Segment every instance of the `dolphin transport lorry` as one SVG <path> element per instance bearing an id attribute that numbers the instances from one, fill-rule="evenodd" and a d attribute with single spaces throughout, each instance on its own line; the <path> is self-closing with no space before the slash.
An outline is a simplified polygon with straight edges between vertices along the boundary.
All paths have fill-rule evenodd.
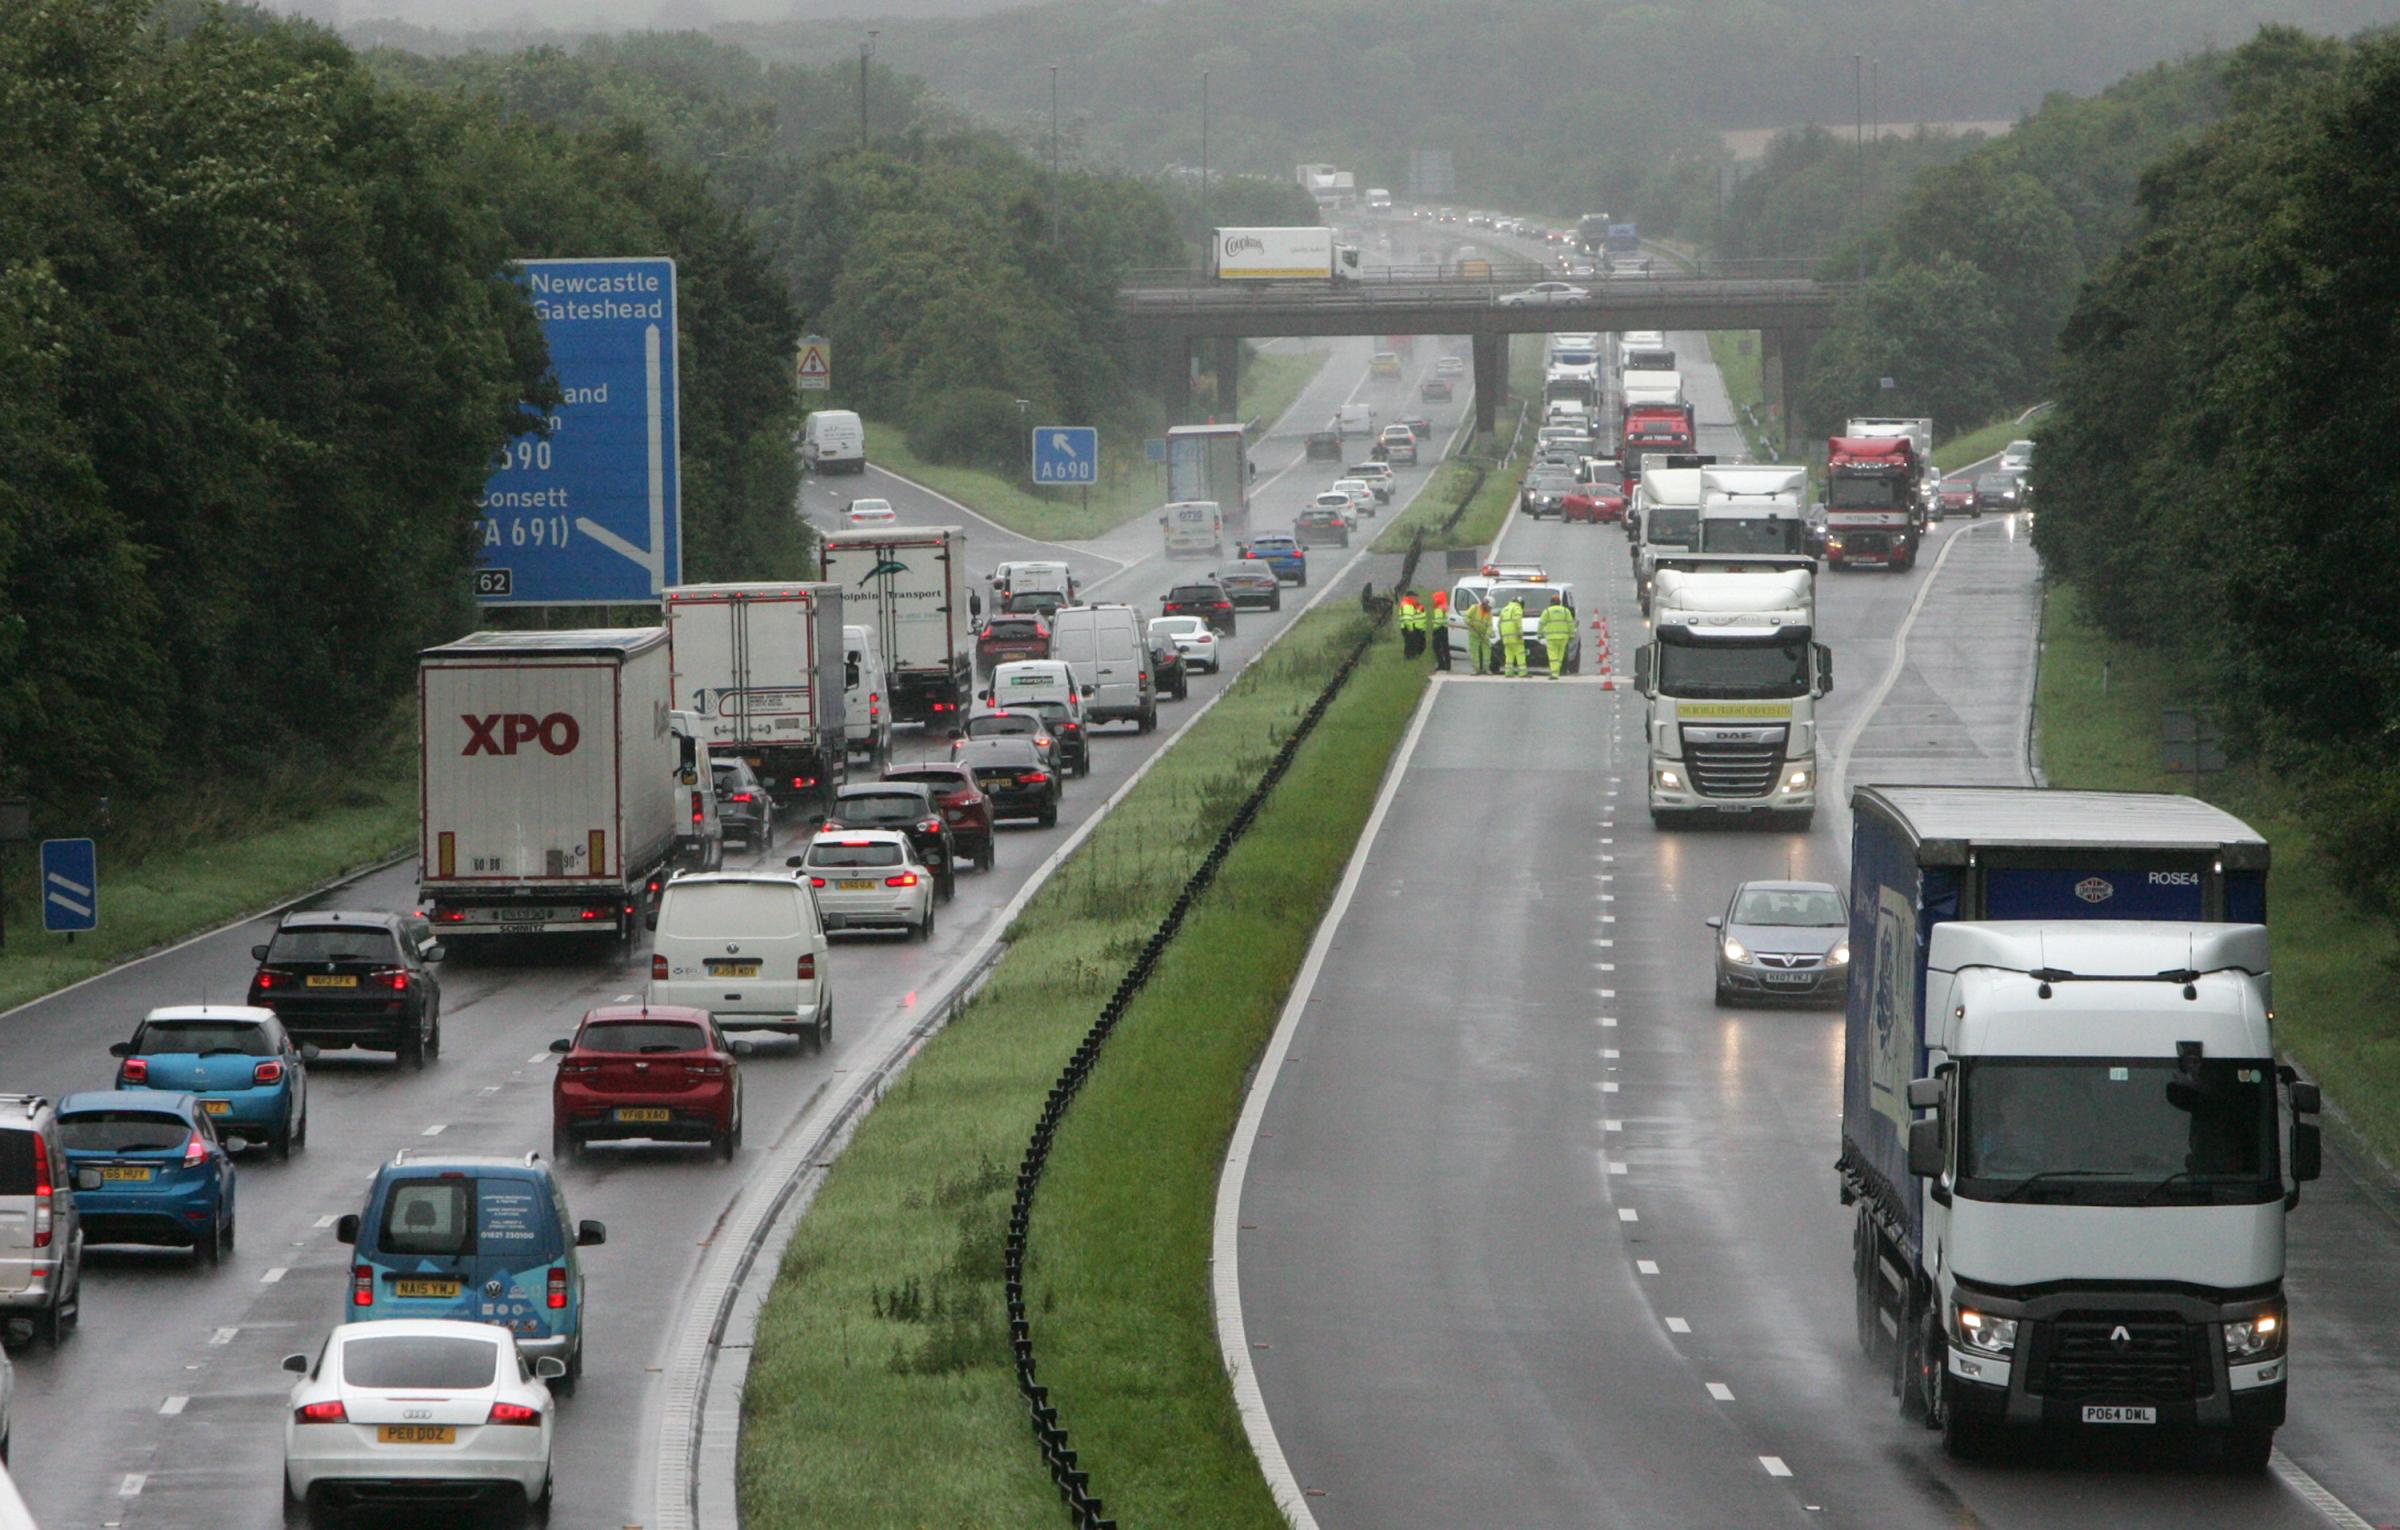
<path id="1" fill-rule="evenodd" d="M 2286 1411 L 2285 1218 L 2319 1168 L 2318 1089 L 2276 1064 L 2265 898 L 2269 848 L 2246 824 L 2186 796 L 1996 788 L 1867 786 L 1855 791 L 1840 1196 L 1852 1207 L 1857 1339 L 1871 1359 L 1887 1368 L 1903 1414 L 1941 1431 L 1949 1455 L 1971 1459 L 2009 1431 L 2041 1428 L 2198 1436 L 2233 1470 L 2262 1470 Z"/>

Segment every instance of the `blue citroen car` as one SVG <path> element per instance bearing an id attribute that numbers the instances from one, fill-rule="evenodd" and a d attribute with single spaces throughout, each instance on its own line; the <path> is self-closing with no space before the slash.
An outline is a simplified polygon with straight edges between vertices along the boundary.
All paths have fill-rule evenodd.
<path id="1" fill-rule="evenodd" d="M 117 1084 L 123 1090 L 185 1091 L 194 1095 L 222 1141 L 267 1144 L 280 1159 L 305 1143 L 307 1127 L 307 1064 L 318 1056 L 315 1046 L 295 1043 L 272 1010 L 247 1006 L 195 1005 L 153 1009 L 130 1038 L 109 1048 L 119 1062 Z"/>
<path id="2" fill-rule="evenodd" d="M 87 1244 L 142 1244 L 192 1248 L 198 1263 L 215 1265 L 235 1244 L 236 1169 L 199 1100 L 187 1091 L 119 1090 L 78 1092 L 61 1098 L 56 1113 L 61 1144 L 78 1186 L 76 1200 Z"/>

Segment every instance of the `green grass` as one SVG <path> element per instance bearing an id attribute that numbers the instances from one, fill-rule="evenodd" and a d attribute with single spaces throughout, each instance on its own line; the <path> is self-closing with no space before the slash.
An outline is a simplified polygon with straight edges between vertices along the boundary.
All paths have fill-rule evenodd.
<path id="1" fill-rule="evenodd" d="M 1360 628 L 1346 602 L 1302 621 L 1174 748 L 1031 903 L 984 993 L 908 1069 L 842 1155 L 789 1247 L 763 1316 L 745 1397 L 739 1468 L 746 1520 L 756 1530 L 811 1524 L 874 1526 L 1046 1525 L 1060 1514 L 1016 1395 L 1001 1293 L 1000 1249 L 1015 1170 L 1045 1092 L 1161 912 Z M 1280 857 L 1237 856 L 1184 937 L 1199 940 L 1132 1013 L 1076 1109 L 1038 1209 L 1031 1298 L 1049 1380 L 1075 1392 L 1060 1398 L 1112 1494 L 1165 1493 L 1192 1513 L 1151 1511 L 1162 1522 L 1194 1522 L 1206 1511 L 1264 1526 L 1274 1515 L 1233 1416 L 1215 1354 L 1203 1274 L 1209 1188 L 1246 1069 L 1350 840 L 1378 762 L 1388 755 L 1423 677 L 1387 644 L 1349 688 L 1245 845 L 1290 848 Z M 1083 1347 L 1066 1347 L 1057 1316 L 1113 1308 L 1118 1261 L 1141 1265 L 1175 1323 L 1144 1334 L 1135 1376 L 1173 1383 L 1127 1385 Z M 1185 1019 L 1191 973 L 1181 960 L 1198 960 L 1209 995 L 1202 1021 Z M 1154 1168 L 1123 1176 L 1089 1173 L 1094 1161 L 1137 1152 Z M 1155 1065 L 1162 1027 L 1202 1029 L 1174 1037 L 1175 1066 Z M 1122 1142 L 1126 1087 L 1152 1095 Z M 1173 1220 L 1150 1227 L 1149 1197 L 1172 1194 Z M 1129 1436 L 1168 1442 L 1149 1452 L 1120 1445 Z"/>
<path id="2" fill-rule="evenodd" d="M 1278 421 L 1325 365 L 1331 353 L 1320 347 L 1293 354 L 1272 353 L 1251 349 L 1245 352 L 1238 388 L 1238 410 L 1244 420 L 1258 419 L 1267 427 Z"/>
<path id="3" fill-rule="evenodd" d="M 2007 417 L 1960 436 L 1938 443 L 1933 454 L 1936 468 L 1946 473 L 1997 454 L 2011 441 L 2030 436 L 2032 422 L 2020 421 L 2013 413 Z"/>
<path id="4" fill-rule="evenodd" d="M 292 899 L 358 869 L 389 858 L 413 843 L 418 805 L 413 743 L 397 742 L 360 765 L 341 768 L 334 779 L 178 801 L 157 823 L 134 826 L 100 837 L 101 927 L 74 939 L 40 933 L 38 913 L 24 897 L 9 905 L 7 949 L 0 953 L 0 1011 L 14 1007 L 183 938 Z M 0 871 L 25 888 L 33 885 L 32 849 L 12 847 L 0 853 Z"/>
<path id="5" fill-rule="evenodd" d="M 2281 1043 L 2327 1091 L 2368 1144 L 2387 1157 L 2400 1153 L 2400 1037 L 2389 1023 L 2390 991 L 2400 972 L 2400 939 L 2389 926 L 2357 915 L 2339 890 L 2330 865 L 2320 854 L 2306 803 L 2280 779 L 2251 766 L 2195 779 L 2164 770 L 2158 743 L 2161 709 L 2209 701 L 2201 683 L 2166 654 L 2113 641 L 2085 618 L 2072 588 L 2051 587 L 2045 611 L 2037 712 L 2039 754 L 2053 786 L 2194 792 L 2236 813 L 2267 837 L 2272 847 L 2269 899 L 2274 940 L 2276 1010 Z"/>
<path id="6" fill-rule="evenodd" d="M 1764 463 L 1782 460 L 1774 432 L 1752 426 L 1750 410 L 1755 409 L 1760 419 L 1768 419 L 1764 389 L 1762 345 L 1757 331 L 1710 331 L 1707 337 L 1713 362 L 1720 373 L 1735 411 L 1735 421 L 1753 458 Z"/>
<path id="7" fill-rule="evenodd" d="M 1425 532 L 1427 552 L 1442 548 L 1486 546 L 1493 540 L 1513 501 L 1520 476 L 1514 464 L 1474 463 L 1455 457 L 1437 468 L 1430 482 L 1406 510 L 1379 533 L 1370 550 L 1388 554 L 1405 552 L 1417 530 Z M 1475 482 L 1478 471 L 1484 475 L 1471 503 L 1451 530 L 1444 534 L 1439 527 Z"/>

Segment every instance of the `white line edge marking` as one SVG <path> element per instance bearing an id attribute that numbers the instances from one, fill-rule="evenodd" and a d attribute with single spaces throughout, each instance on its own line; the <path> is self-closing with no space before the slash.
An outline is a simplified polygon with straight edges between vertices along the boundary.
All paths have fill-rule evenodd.
<path id="1" fill-rule="evenodd" d="M 2375 1530 L 2373 1525 L 2346 1505 L 2279 1448 L 2271 1451 L 2270 1467 L 2284 1483 L 2340 1530 Z"/>
<path id="2" fill-rule="evenodd" d="M 1386 768 L 1378 795 L 1333 899 L 1324 914 L 1251 1084 L 1220 1172 L 1213 1230 L 1214 1306 L 1221 1354 L 1244 1430 L 1272 1494 L 1293 1530 L 1316 1530 L 1318 1522 L 1283 1451 L 1250 1358 L 1250 1347 L 1241 1306 L 1239 1255 L 1241 1204 L 1250 1155 L 1258 1138 L 1267 1105 L 1305 1011 L 1440 692 L 1439 685 L 1427 685 L 1400 746 Z"/>

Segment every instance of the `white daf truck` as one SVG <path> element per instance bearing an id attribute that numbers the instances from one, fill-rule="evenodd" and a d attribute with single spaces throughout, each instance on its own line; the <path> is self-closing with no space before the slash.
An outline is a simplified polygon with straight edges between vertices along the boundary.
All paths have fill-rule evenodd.
<path id="1" fill-rule="evenodd" d="M 1664 562 L 1657 569 L 1651 609 L 1653 636 L 1636 654 L 1636 689 L 1647 698 L 1648 800 L 1652 819 L 1662 827 L 1702 817 L 1784 815 L 1804 826 L 1812 819 L 1818 785 L 1815 701 L 1831 689 L 1831 651 L 1814 640 L 1813 569 L 1807 558 L 1701 556 Z"/>

